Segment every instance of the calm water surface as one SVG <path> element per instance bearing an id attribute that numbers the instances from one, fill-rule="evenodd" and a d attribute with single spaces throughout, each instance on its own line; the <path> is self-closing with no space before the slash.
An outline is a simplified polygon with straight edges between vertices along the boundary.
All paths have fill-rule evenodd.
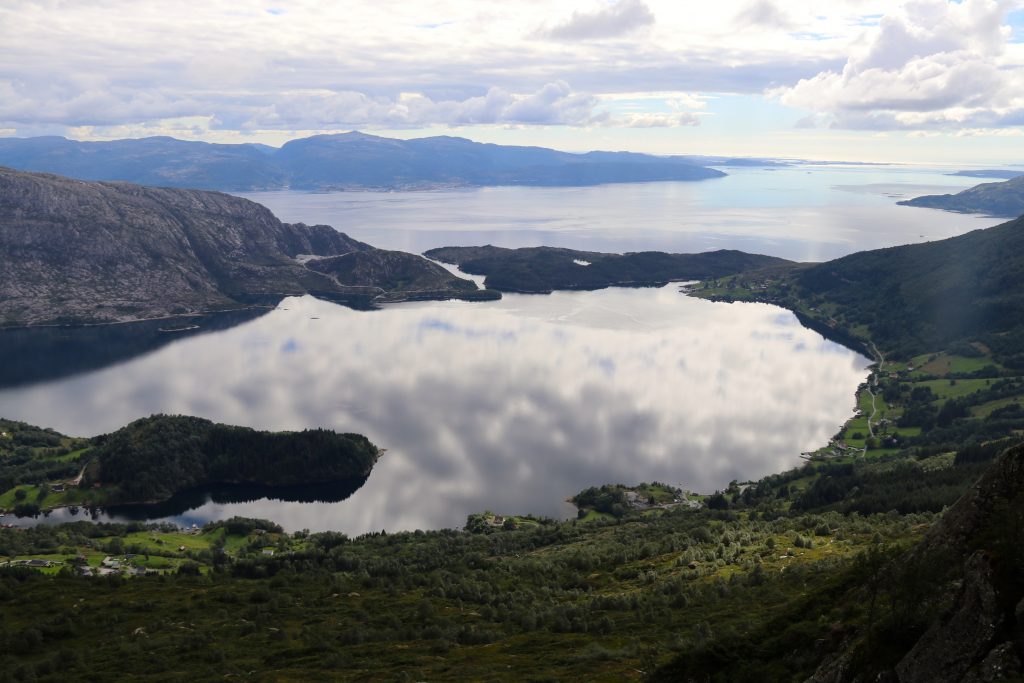
<path id="1" fill-rule="evenodd" d="M 728 177 L 706 181 L 624 184 L 579 188 L 504 187 L 421 192 L 359 192 L 325 193 L 273 192 L 243 194 L 271 208 L 284 221 L 329 224 L 375 246 L 419 253 L 433 247 L 492 244 L 508 247 L 543 245 L 616 252 L 644 250 L 691 252 L 732 248 L 802 261 L 828 260 L 857 251 L 944 238 L 1000 223 L 1003 219 L 955 214 L 936 210 L 897 206 L 896 201 L 925 194 L 952 193 L 977 184 L 980 180 L 946 175 L 951 169 L 880 166 L 805 165 L 775 169 L 726 169 Z"/>
<path id="2" fill-rule="evenodd" d="M 865 378 L 866 359 L 805 329 L 787 311 L 760 304 L 715 304 L 685 297 L 672 285 L 659 289 L 615 289 L 536 296 L 512 295 L 491 303 L 444 302 L 395 305 L 376 312 L 358 312 L 308 297 L 285 300 L 277 310 L 232 328 L 187 338 L 103 369 L 0 391 L 0 414 L 80 435 L 103 433 L 155 412 L 196 414 L 220 421 L 275 430 L 320 426 L 363 433 L 387 451 L 363 487 L 341 503 L 307 503 L 261 500 L 245 503 L 217 503 L 205 498 L 177 521 L 196 523 L 237 514 L 271 518 L 291 529 L 337 529 L 349 532 L 461 526 L 469 513 L 485 510 L 565 516 L 573 511 L 563 500 L 588 485 L 656 479 L 705 492 L 734 479 L 756 477 L 795 465 L 800 452 L 823 444 L 853 410 L 855 388 Z"/>

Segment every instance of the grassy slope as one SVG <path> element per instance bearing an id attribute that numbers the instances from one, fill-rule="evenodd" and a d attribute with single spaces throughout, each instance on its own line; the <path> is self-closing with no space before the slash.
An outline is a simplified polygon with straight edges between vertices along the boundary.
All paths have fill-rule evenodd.
<path id="1" fill-rule="evenodd" d="M 1019 362 L 1023 341 L 1004 338 L 1014 334 L 1024 323 L 1024 220 L 1020 219 L 995 227 L 936 242 L 863 252 L 796 272 L 792 282 L 796 297 L 812 302 L 820 301 L 832 304 L 846 327 L 864 326 L 875 343 L 895 359 L 944 349 L 961 340 L 996 341 L 991 348 L 996 354 Z"/>

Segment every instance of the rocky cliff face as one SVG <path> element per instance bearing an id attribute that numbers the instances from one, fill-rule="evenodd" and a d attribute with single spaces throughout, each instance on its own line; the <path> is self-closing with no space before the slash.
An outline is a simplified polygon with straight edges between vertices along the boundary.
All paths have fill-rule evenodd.
<path id="1" fill-rule="evenodd" d="M 930 533 L 911 559 L 945 558 L 953 568 L 952 581 L 938 599 L 942 607 L 938 617 L 895 668 L 900 683 L 918 683 L 946 681 L 991 681 L 1012 679 L 1021 676 L 1024 656 L 1024 446 L 1017 446 L 1004 453 L 969 492 L 956 503 Z"/>
<path id="2" fill-rule="evenodd" d="M 0 168 L 0 326 L 52 323 L 112 322 L 228 308 L 260 301 L 275 301 L 283 296 L 312 293 L 345 301 L 350 294 L 332 275 L 311 270 L 294 258 L 301 255 L 334 256 L 356 252 L 371 254 L 378 251 L 327 226 L 281 223 L 268 209 L 250 201 L 215 192 L 154 188 L 122 183 L 85 182 L 49 175 L 25 173 Z M 434 265 L 417 256 L 421 269 Z"/>
<path id="3" fill-rule="evenodd" d="M 904 576 L 904 586 L 893 591 L 894 598 L 906 600 L 913 592 L 915 605 L 934 615 L 890 670 L 877 671 L 866 642 L 853 643 L 845 652 L 825 662 L 809 681 L 815 683 L 849 683 L 881 680 L 903 683 L 975 683 L 1022 679 L 1024 655 L 1024 444 L 1007 450 L 968 493 L 963 496 L 929 532 L 924 540 L 890 567 L 890 576 Z M 907 571 L 914 566 L 925 571 Z"/>

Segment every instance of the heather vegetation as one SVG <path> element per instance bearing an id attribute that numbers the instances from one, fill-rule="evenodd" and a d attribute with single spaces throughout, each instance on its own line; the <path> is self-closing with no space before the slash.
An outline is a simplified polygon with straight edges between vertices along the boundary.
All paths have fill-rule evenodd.
<path id="1" fill-rule="evenodd" d="M 920 539 L 936 531 L 934 512 L 899 513 L 909 475 L 871 492 L 883 513 L 847 510 L 819 497 L 816 484 L 804 485 L 814 464 L 722 495 L 728 509 L 693 511 L 681 507 L 634 512 L 613 520 L 587 522 L 533 519 L 511 526 L 467 523 L 468 531 L 374 533 L 351 539 L 337 532 L 288 534 L 272 522 L 234 518 L 189 532 L 171 526 L 80 523 L 0 531 L 0 553 L 11 563 L 0 570 L 0 600 L 5 618 L 0 624 L 0 667 L 11 680 L 64 680 L 121 675 L 159 680 L 190 676 L 209 678 L 249 673 L 276 679 L 480 679 L 515 680 L 709 677 L 713 680 L 803 680 L 835 655 L 854 650 L 857 670 L 872 672 L 896 666 L 930 625 L 945 604 L 932 589 L 957 574 L 961 556 L 980 546 L 1004 558 L 1000 603 L 1020 597 L 1019 578 L 1013 572 L 1019 500 L 1005 500 L 1004 523 L 983 525 L 966 546 L 951 535 L 934 550 Z M 112 557 L 133 571 L 93 577 Z M 18 564 L 31 559 L 60 563 L 37 571 Z M 953 465 L 965 482 L 982 464 Z M 816 483 L 841 475 L 821 464 Z M 936 484 L 950 501 L 957 495 Z M 964 459 L 987 458 L 972 451 Z"/>

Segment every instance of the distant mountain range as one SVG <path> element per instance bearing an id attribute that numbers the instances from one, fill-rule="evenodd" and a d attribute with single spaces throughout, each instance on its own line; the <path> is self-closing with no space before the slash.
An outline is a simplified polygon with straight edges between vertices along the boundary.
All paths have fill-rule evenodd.
<path id="1" fill-rule="evenodd" d="M 118 180 L 154 186 L 235 191 L 251 191 L 285 189 L 309 190 L 429 188 L 447 186 L 584 186 L 620 182 L 691 181 L 722 177 L 724 173 L 706 166 L 710 163 L 753 165 L 772 163 L 768 161 L 686 157 L 665 157 L 625 152 L 568 153 L 540 147 L 503 146 L 447 136 L 400 140 L 353 132 L 292 140 L 279 149 L 257 144 L 214 144 L 159 137 L 87 143 L 58 137 L 0 138 L 0 165 L 20 170 L 52 173 L 87 180 Z"/>
<path id="2" fill-rule="evenodd" d="M 1003 182 L 984 183 L 955 194 L 929 195 L 898 202 L 900 205 L 940 209 L 964 213 L 977 213 L 1005 217 L 1016 217 L 1024 214 L 1024 177 L 1020 175 Z"/>
<path id="3" fill-rule="evenodd" d="M 376 249 L 325 225 L 283 224 L 267 208 L 247 200 L 215 192 L 147 187 L 125 183 L 100 183 L 0 169 L 0 327 L 34 324 L 112 322 L 229 309 L 256 303 L 275 303 L 285 296 L 307 293 L 359 307 L 372 307 L 376 302 L 426 298 L 498 298 L 498 293 L 478 290 L 476 285 L 419 256 Z"/>

